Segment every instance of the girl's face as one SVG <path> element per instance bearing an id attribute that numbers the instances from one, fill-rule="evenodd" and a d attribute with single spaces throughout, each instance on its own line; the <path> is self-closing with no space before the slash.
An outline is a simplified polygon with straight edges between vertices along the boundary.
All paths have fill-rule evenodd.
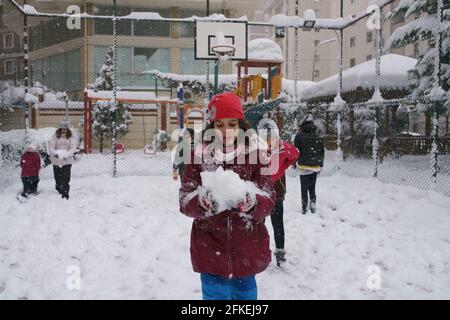
<path id="1" fill-rule="evenodd" d="M 65 137 L 67 136 L 67 129 L 63 128 L 61 130 L 61 135 Z"/>
<path id="2" fill-rule="evenodd" d="M 229 146 L 229 145 L 233 145 L 238 135 L 239 131 L 239 124 L 238 119 L 228 118 L 227 119 L 223 119 L 217 120 L 214 123 L 214 127 L 218 134 L 220 133 L 219 137 L 220 136 L 224 145 Z"/>

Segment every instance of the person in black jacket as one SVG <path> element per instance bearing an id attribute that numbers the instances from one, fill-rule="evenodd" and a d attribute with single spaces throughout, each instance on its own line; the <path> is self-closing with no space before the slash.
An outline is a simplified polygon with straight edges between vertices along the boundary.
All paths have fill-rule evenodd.
<path id="1" fill-rule="evenodd" d="M 316 197 L 315 188 L 317 176 L 323 167 L 324 155 L 323 137 L 322 137 L 317 133 L 317 129 L 313 122 L 314 121 L 306 120 L 301 124 L 299 133 L 295 136 L 294 145 L 300 150 L 300 155 L 297 161 L 297 165 L 300 172 L 302 203 L 302 213 L 306 215 L 308 206 L 308 194 L 309 192 L 311 214 L 316 212 Z"/>

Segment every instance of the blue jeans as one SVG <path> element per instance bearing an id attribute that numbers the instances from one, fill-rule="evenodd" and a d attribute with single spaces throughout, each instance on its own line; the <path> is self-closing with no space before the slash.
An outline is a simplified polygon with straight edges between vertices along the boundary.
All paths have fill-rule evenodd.
<path id="1" fill-rule="evenodd" d="M 201 278 L 203 298 L 205 300 L 257 300 L 257 290 L 255 275 L 229 279 L 224 277 L 201 272 Z"/>

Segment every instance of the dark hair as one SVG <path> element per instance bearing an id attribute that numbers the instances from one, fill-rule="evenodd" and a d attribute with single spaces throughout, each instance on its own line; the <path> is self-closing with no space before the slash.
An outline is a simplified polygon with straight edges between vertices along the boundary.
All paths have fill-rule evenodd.
<path id="1" fill-rule="evenodd" d="M 244 119 L 238 119 L 239 130 L 240 129 L 242 129 L 244 132 L 250 129 L 252 129 L 251 125 Z M 214 129 L 214 121 L 211 121 L 205 128 L 202 132 L 202 136 L 204 136 L 206 131 L 210 129 Z M 249 138 L 247 135 L 245 138 L 245 145 L 248 146 L 249 146 L 250 143 Z"/>
<path id="2" fill-rule="evenodd" d="M 67 127 L 66 135 L 66 139 L 68 139 L 72 137 L 72 133 L 70 129 L 68 128 Z M 56 131 L 56 137 L 59 138 L 61 137 L 62 133 L 62 128 L 58 128 Z"/>

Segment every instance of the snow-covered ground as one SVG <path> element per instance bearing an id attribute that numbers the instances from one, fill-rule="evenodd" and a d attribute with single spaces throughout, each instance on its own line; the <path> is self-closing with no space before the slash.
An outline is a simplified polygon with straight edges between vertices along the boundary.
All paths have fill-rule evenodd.
<path id="1" fill-rule="evenodd" d="M 189 236 L 192 221 L 178 212 L 178 183 L 167 177 L 151 177 L 133 176 L 113 178 L 104 176 L 73 178 L 70 201 L 62 200 L 54 190 L 52 179 L 43 179 L 39 187 L 40 194 L 22 205 L 14 199 L 21 186 L 16 182 L 0 192 L 0 299 L 119 299 L 201 299 L 199 275 L 192 271 L 189 256 Z M 264 273 L 257 275 L 260 299 L 347 299 L 351 298 L 376 299 L 450 298 L 450 199 L 432 191 L 423 191 L 413 187 L 385 184 L 373 178 L 357 178 L 336 174 L 318 179 L 318 214 L 304 216 L 298 213 L 300 188 L 298 178 L 288 178 L 288 191 L 285 203 L 285 215 L 287 262 L 282 270 L 272 264 Z M 67 289 L 68 268 L 73 265 L 81 267 L 81 290 Z M 371 290 L 366 286 L 373 264 L 380 268 L 381 290 Z M 272 236 L 270 219 L 265 221 Z"/>

